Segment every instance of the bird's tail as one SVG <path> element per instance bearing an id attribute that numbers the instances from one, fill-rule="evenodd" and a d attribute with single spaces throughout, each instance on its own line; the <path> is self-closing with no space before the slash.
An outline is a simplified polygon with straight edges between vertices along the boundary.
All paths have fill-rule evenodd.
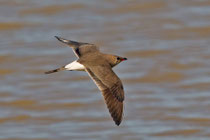
<path id="1" fill-rule="evenodd" d="M 62 70 L 66 70 L 64 69 L 66 68 L 63 67 L 59 68 L 45 72 L 45 74 L 49 74 L 61 71 Z"/>

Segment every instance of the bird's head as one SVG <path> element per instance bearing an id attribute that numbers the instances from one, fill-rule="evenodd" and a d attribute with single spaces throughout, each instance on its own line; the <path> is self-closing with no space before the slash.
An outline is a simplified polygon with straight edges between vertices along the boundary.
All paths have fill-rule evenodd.
<path id="1" fill-rule="evenodd" d="M 108 59 L 107 59 L 112 67 L 116 66 L 117 65 L 121 62 L 127 60 L 127 58 L 119 56 L 113 55 L 108 55 Z"/>

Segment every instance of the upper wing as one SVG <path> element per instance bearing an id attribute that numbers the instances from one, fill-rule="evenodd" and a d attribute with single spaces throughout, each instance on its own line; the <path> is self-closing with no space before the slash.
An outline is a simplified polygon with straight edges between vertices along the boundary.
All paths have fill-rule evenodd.
<path id="1" fill-rule="evenodd" d="M 76 56 L 79 58 L 83 55 L 91 52 L 99 51 L 98 47 L 93 44 L 78 42 L 69 40 L 59 37 L 55 36 L 57 39 L 63 43 L 64 43 L 70 46 L 73 50 Z"/>
<path id="2" fill-rule="evenodd" d="M 112 89 L 110 89 L 102 83 L 102 81 L 98 79 L 95 75 L 90 69 L 86 68 L 86 70 L 89 75 L 93 80 L 102 93 L 103 95 L 108 108 L 111 115 L 116 124 L 116 125 L 120 125 L 121 121 L 122 121 L 123 111 L 123 102 L 119 101 L 114 95 L 113 97 L 113 94 L 111 90 Z"/>
<path id="3" fill-rule="evenodd" d="M 110 89 L 110 90 L 113 95 L 118 101 L 123 102 L 124 98 L 124 93 L 123 86 L 121 81 L 116 74 L 115 74 L 111 68 L 111 66 L 107 65 L 95 65 L 97 66 L 92 66 L 88 67 L 88 68 L 106 87 Z"/>

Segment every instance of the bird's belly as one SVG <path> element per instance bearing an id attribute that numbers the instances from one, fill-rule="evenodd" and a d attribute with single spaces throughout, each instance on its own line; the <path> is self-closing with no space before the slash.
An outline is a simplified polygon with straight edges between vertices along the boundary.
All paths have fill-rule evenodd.
<path id="1" fill-rule="evenodd" d="M 75 71 L 85 71 L 85 67 L 81 64 L 76 61 L 72 61 L 74 62 L 68 64 L 65 66 L 66 70 Z"/>

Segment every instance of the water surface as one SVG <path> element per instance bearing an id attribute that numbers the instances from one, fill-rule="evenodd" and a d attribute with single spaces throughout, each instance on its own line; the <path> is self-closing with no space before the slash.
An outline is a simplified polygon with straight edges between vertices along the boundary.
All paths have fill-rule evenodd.
<path id="1" fill-rule="evenodd" d="M 199 139 L 208 140 L 210 136 L 210 93 L 210 62 L 210 2 L 206 0 L 171 0 L 167 1 L 159 0 L 133 0 L 125 1 L 117 0 L 113 1 L 107 0 L 72 1 L 60 0 L 39 0 L 35 1 L 29 0 L 0 0 L 0 7 L 0 98 L 0 139 L 13 140 L 52 140 L 81 139 L 96 140 L 100 139 L 125 140 L 131 139 L 136 140 L 195 140 Z M 113 69 L 123 81 L 125 89 L 125 107 L 123 122 L 119 127 L 115 126 L 110 116 L 99 91 L 85 72 L 62 72 L 44 76 L 45 71 L 62 66 L 76 59 L 70 48 L 66 47 L 55 39 L 54 35 L 74 40 L 98 44 L 103 52 L 115 54 L 129 58 Z"/>

